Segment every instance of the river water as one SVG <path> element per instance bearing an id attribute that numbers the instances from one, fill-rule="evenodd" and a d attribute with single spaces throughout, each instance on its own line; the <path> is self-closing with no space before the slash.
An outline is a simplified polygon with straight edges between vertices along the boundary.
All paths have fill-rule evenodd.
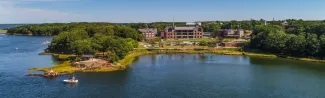
<path id="1" fill-rule="evenodd" d="M 50 63 L 53 60 L 51 56 L 39 56 L 38 53 L 42 52 L 47 45 L 40 44 L 44 41 L 51 40 L 51 37 L 36 37 L 0 35 L 0 94 L 1 98 L 90 98 L 117 98 L 121 97 L 130 98 L 215 98 L 263 98 L 267 97 L 278 98 L 308 98 L 325 97 L 325 64 L 298 61 L 285 59 L 273 58 L 264 58 L 240 56 L 233 56 L 206 54 L 171 54 L 149 55 L 138 57 L 135 61 L 127 70 L 114 72 L 100 73 L 77 73 L 75 74 L 81 83 L 74 85 L 65 84 L 61 81 L 69 77 L 61 77 L 53 79 L 49 79 L 41 77 L 26 77 L 25 74 L 31 73 L 26 69 L 37 67 L 48 67 L 54 65 Z"/>

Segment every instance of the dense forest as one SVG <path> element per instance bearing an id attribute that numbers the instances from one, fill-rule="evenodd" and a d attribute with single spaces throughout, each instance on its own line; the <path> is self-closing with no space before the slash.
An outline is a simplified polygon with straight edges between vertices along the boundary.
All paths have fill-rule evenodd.
<path id="1" fill-rule="evenodd" d="M 48 50 L 53 53 L 68 54 L 75 54 L 79 55 L 86 54 L 94 54 L 100 52 L 107 53 L 107 59 L 113 62 L 124 58 L 127 54 L 130 51 L 134 48 L 138 47 L 138 41 L 143 40 L 143 35 L 139 34 L 137 30 L 129 26 L 117 25 L 106 23 L 71 23 L 67 24 L 61 23 L 59 24 L 38 24 L 19 26 L 8 30 L 8 33 L 14 34 L 18 33 L 21 34 L 44 35 L 55 35 L 53 39 L 51 44 L 49 45 Z"/>
<path id="2" fill-rule="evenodd" d="M 267 25 L 257 26 L 254 30 L 250 44 L 251 48 L 258 49 L 259 49 L 265 52 L 273 53 L 281 55 L 300 57 L 314 57 L 318 58 L 323 59 L 325 54 L 325 22 L 323 21 L 313 21 L 293 20 L 287 20 L 286 23 L 282 24 L 271 24 Z"/>

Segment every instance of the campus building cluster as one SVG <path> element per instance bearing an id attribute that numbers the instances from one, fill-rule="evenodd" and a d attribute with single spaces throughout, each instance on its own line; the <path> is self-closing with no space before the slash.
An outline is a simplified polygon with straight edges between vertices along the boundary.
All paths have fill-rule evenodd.
<path id="1" fill-rule="evenodd" d="M 144 36 L 145 40 L 151 40 L 156 38 L 160 38 L 170 40 L 176 40 L 193 39 L 212 38 L 218 37 L 223 38 L 240 38 L 244 37 L 244 32 L 247 32 L 242 29 L 221 29 L 215 32 L 204 32 L 202 25 L 198 22 L 194 22 L 196 23 L 186 23 L 186 25 L 181 27 L 175 26 L 167 26 L 162 32 L 161 30 L 159 35 L 158 32 L 156 28 L 147 28 L 139 29 L 139 33 L 140 31 Z"/>

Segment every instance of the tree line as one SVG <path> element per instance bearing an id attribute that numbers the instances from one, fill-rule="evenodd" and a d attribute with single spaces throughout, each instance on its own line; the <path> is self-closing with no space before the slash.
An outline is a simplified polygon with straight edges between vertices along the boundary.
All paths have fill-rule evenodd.
<path id="1" fill-rule="evenodd" d="M 52 53 L 67 54 L 75 54 L 79 55 L 88 54 L 102 53 L 108 55 L 105 55 L 109 61 L 114 62 L 124 58 L 128 53 L 130 51 L 134 48 L 138 47 L 138 41 L 143 40 L 143 35 L 139 33 L 136 29 L 129 26 L 107 23 L 55 23 L 53 24 L 33 24 L 20 26 L 8 29 L 8 33 L 13 34 L 26 34 L 38 36 L 54 36 L 52 41 L 47 50 Z"/>

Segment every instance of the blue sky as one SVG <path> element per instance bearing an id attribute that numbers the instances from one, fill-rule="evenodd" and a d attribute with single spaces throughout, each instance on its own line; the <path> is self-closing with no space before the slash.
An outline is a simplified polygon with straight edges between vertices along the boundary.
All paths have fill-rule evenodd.
<path id="1" fill-rule="evenodd" d="M 174 16 L 176 21 L 190 21 L 188 22 L 196 21 L 219 20 L 238 20 L 261 19 L 271 20 L 273 17 L 277 20 L 292 18 L 294 19 L 317 20 L 325 20 L 325 0 L 0 0 L 0 23 L 32 23 L 55 22 L 82 22 L 80 21 L 90 22 L 149 22 L 172 21 Z"/>

